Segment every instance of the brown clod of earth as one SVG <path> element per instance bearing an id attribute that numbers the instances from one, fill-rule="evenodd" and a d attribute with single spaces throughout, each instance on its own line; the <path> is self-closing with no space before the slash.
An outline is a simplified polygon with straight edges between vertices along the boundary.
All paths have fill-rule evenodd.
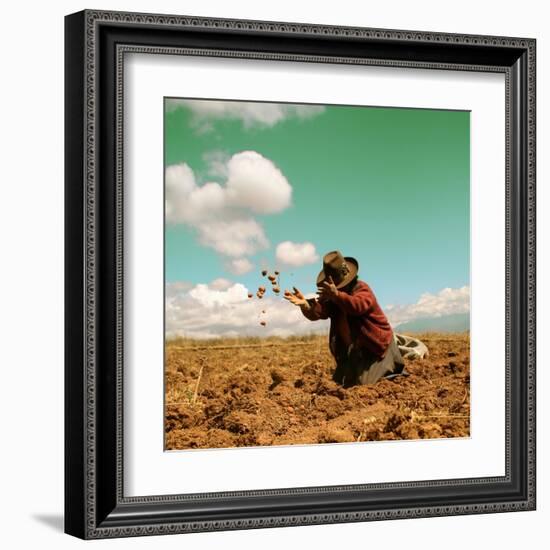
<path id="1" fill-rule="evenodd" d="M 343 388 L 332 380 L 334 361 L 328 349 L 327 336 L 295 337 L 287 339 L 273 337 L 256 340 L 246 338 L 202 341 L 180 339 L 167 342 L 165 373 L 165 436 L 167 449 L 225 448 L 250 446 L 364 442 L 386 440 L 421 439 L 468 437 L 470 433 L 469 338 L 468 333 L 450 334 L 429 333 L 416 335 L 429 347 L 430 357 L 405 362 L 411 376 L 381 381 L 374 385 Z"/>

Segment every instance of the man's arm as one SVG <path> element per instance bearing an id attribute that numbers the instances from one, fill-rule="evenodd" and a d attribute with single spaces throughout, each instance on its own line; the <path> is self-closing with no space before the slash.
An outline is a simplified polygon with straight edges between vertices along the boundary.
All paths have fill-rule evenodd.
<path id="1" fill-rule="evenodd" d="M 329 316 L 328 306 L 315 299 L 306 299 L 302 292 L 295 287 L 293 287 L 294 292 L 292 293 L 286 289 L 284 293 L 284 298 L 296 306 L 299 306 L 303 315 L 310 320 L 314 321 L 321 319 L 327 319 Z"/>
<path id="2" fill-rule="evenodd" d="M 368 287 L 365 287 L 352 295 L 339 291 L 336 296 L 331 299 L 338 306 L 347 314 L 353 316 L 359 316 L 368 312 L 372 307 L 375 302 L 375 297 Z"/>
<path id="3" fill-rule="evenodd" d="M 329 317 L 329 312 L 326 303 L 320 303 L 317 299 L 313 298 L 307 300 L 304 304 L 300 306 L 303 315 L 310 320 L 315 321 L 315 320 L 326 319 Z"/>

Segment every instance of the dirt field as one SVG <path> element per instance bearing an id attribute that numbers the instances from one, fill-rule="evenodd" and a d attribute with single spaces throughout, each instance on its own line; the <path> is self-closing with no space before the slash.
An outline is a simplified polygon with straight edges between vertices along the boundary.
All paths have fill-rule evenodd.
<path id="1" fill-rule="evenodd" d="M 437 334 L 417 335 L 429 347 L 430 357 L 406 363 L 411 376 L 382 381 L 372 386 L 360 386 L 344 389 L 330 379 L 335 364 L 328 350 L 327 338 L 319 336 L 290 339 L 205 341 L 177 340 L 168 342 L 166 350 L 165 423 L 166 446 L 168 450 L 198 448 L 330 443 L 404 439 L 464 437 L 469 435 L 470 412 L 469 375 L 469 334 Z"/>

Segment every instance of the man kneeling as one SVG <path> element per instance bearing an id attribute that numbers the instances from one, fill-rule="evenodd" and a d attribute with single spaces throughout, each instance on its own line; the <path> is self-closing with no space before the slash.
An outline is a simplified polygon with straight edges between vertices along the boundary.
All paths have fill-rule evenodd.
<path id="1" fill-rule="evenodd" d="M 401 374 L 407 374 L 404 368 L 404 361 L 395 341 L 392 328 L 378 303 L 374 294 L 368 284 L 358 279 L 358 261 L 351 257 L 343 257 L 339 251 L 332 251 L 323 257 L 323 268 L 317 278 L 318 298 L 308 299 L 295 287 L 293 293 L 285 291 L 285 298 L 295 305 L 299 306 L 304 316 L 310 320 L 330 319 L 329 345 L 336 362 L 336 369 L 333 376 L 334 381 L 347 387 L 359 384 L 372 384 L 383 378 L 392 378 Z"/>

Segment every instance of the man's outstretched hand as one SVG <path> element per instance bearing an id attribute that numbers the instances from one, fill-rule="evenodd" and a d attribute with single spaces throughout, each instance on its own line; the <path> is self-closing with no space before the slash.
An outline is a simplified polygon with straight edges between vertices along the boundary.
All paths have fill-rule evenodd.
<path id="1" fill-rule="evenodd" d="M 300 290 L 293 286 L 293 293 L 287 290 L 285 290 L 284 294 L 284 298 L 293 304 L 297 306 L 307 306 L 308 304 L 307 300 Z"/>
<path id="2" fill-rule="evenodd" d="M 339 292 L 331 276 L 327 280 L 323 281 L 323 282 L 318 288 L 318 293 L 319 301 L 322 302 L 330 301 L 334 298 L 337 297 Z"/>

